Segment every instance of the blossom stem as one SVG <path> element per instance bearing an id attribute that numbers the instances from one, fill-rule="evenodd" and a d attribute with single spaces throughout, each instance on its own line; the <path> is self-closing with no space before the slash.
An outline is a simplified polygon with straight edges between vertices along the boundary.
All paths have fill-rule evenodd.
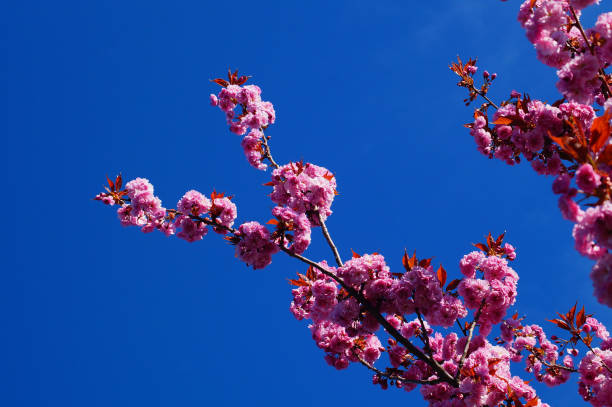
<path id="1" fill-rule="evenodd" d="M 272 166 L 276 169 L 280 167 L 275 161 L 272 156 L 270 147 L 268 143 L 269 136 L 266 136 L 262 128 L 261 131 L 263 135 L 262 139 L 264 150 L 264 158 L 267 158 L 270 162 Z"/>

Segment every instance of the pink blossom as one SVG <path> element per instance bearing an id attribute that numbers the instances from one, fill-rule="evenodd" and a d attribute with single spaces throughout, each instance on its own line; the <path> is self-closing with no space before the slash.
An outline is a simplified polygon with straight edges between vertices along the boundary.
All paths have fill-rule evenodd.
<path id="1" fill-rule="evenodd" d="M 579 168 L 576 173 L 576 182 L 579 188 L 580 188 L 586 193 L 592 193 L 601 184 L 600 177 L 593 169 L 591 165 L 587 164 L 582 164 Z"/>
<path id="2" fill-rule="evenodd" d="M 330 208 L 336 193 L 336 179 L 327 169 L 308 163 L 291 163 L 274 170 L 272 174 L 273 191 L 270 196 L 273 202 L 287 206 L 297 212 L 305 213 L 313 225 L 318 226 L 319 222 L 316 213 L 320 213 L 324 221 L 332 212 Z"/>
<path id="3" fill-rule="evenodd" d="M 194 190 L 190 190 L 182 197 L 177 204 L 177 209 L 184 214 L 189 215 L 189 214 L 197 216 L 208 212 L 211 206 L 211 202 L 204 195 L 199 192 Z"/>
<path id="4" fill-rule="evenodd" d="M 237 207 L 230 199 L 230 197 L 217 196 L 213 196 L 211 206 L 209 212 L 213 221 L 215 221 L 219 226 L 214 226 L 213 230 L 218 233 L 223 234 L 227 234 L 227 229 L 232 227 L 237 216 Z"/>
<path id="5" fill-rule="evenodd" d="M 592 280 L 594 289 L 594 294 L 598 301 L 603 304 L 612 307 L 612 254 L 606 254 L 595 264 L 591 272 L 590 276 Z"/>
<path id="6" fill-rule="evenodd" d="M 236 256 L 248 265 L 252 265 L 253 269 L 260 269 L 265 267 L 271 263 L 271 256 L 279 251 L 279 247 L 271 241 L 269 231 L 263 226 L 257 222 L 249 222 L 241 224 L 236 235 L 241 238 L 236 247 Z"/>

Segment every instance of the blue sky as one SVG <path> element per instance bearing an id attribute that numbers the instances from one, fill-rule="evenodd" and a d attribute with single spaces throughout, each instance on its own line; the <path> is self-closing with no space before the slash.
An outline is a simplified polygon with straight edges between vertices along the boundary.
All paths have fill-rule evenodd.
<path id="1" fill-rule="evenodd" d="M 303 159 L 326 167 L 336 174 L 339 190 L 328 225 L 344 257 L 351 251 L 383 253 L 392 268 L 400 267 L 404 247 L 443 263 L 450 276 L 458 276 L 458 259 L 488 232 L 505 232 L 518 251 L 519 295 L 515 310 L 539 324 L 578 301 L 611 327 L 612 312 L 594 301 L 588 273 L 592 264 L 574 252 L 570 223 L 562 220 L 550 189 L 551 180 L 537 175 L 527 166 L 510 167 L 479 155 L 464 126 L 472 112 L 461 104 L 464 94 L 447 66 L 458 55 L 479 57 L 479 67 L 499 74 L 491 94 L 497 101 L 516 89 L 548 101 L 557 100 L 554 71 L 539 63 L 516 20 L 519 3 L 471 0 L 439 2 L 371 1 L 252 2 L 68 1 L 57 2 L 24 1 L 1 5 L 0 41 L 5 59 L 2 68 L 4 142 L 2 204 L 9 228 L 1 239 L 7 261 L 0 278 L 0 321 L 4 330 L 0 340 L 0 404 L 8 406 L 169 406 L 236 405 L 297 406 L 380 403 L 425 404 L 418 393 L 372 387 L 370 374 L 358 366 L 339 372 L 326 365 L 305 324 L 294 320 L 288 309 L 291 297 L 287 280 L 305 267 L 278 254 L 266 270 L 252 271 L 234 258 L 232 249 L 214 234 L 195 244 L 120 227 L 114 211 L 90 199 L 102 188 L 105 174 L 149 178 L 163 202 L 170 207 L 189 189 L 225 191 L 235 196 L 240 221 L 268 221 L 271 207 L 264 184 L 268 176 L 249 167 L 241 151 L 240 138 L 228 132 L 221 111 L 208 105 L 208 94 L 218 91 L 208 79 L 223 75 L 229 66 L 251 76 L 277 110 L 277 123 L 268 130 L 276 160 L 282 163 Z M 557 407 L 581 404 L 575 382 L 554 390 L 538 387 L 544 400 Z M 315 259 L 332 258 L 316 232 L 308 256 Z M 606 2 L 585 17 L 608 10 Z"/>

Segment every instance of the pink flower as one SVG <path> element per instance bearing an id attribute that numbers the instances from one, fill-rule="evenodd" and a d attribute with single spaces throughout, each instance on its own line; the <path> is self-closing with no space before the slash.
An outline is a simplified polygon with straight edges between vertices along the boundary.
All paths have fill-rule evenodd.
<path id="1" fill-rule="evenodd" d="M 194 190 L 190 190 L 182 197 L 177 204 L 177 209 L 181 212 L 186 215 L 193 215 L 198 216 L 208 212 L 211 206 L 211 202 L 204 195 L 199 192 Z"/>
<path id="2" fill-rule="evenodd" d="M 601 185 L 600 176 L 593 169 L 591 165 L 587 164 L 582 164 L 579 168 L 576 173 L 576 184 L 586 193 L 592 193 L 595 189 Z"/>
<path id="3" fill-rule="evenodd" d="M 257 222 L 249 222 L 241 224 L 236 235 L 241 238 L 236 247 L 236 256 L 248 265 L 252 265 L 253 269 L 260 269 L 265 267 L 271 263 L 271 256 L 279 251 L 279 247 L 271 241 L 269 231 L 263 226 Z"/>
<path id="4" fill-rule="evenodd" d="M 336 179 L 327 169 L 308 163 L 304 164 L 300 162 L 287 164 L 274 170 L 272 174 L 272 182 L 273 190 L 270 196 L 272 201 L 280 205 L 287 206 L 297 212 L 305 213 L 312 224 L 318 227 L 319 223 L 316 212 L 320 213 L 324 221 L 332 212 L 330 208 L 336 193 Z"/>

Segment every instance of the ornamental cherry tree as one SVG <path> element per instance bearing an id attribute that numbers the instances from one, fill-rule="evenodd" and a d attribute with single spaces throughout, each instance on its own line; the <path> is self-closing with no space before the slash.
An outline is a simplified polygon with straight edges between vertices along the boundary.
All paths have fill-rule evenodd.
<path id="1" fill-rule="evenodd" d="M 458 262 L 458 271 L 451 276 L 442 266 L 434 267 L 431 258 L 420 258 L 405 251 L 402 256 L 403 270 L 390 270 L 382 253 L 356 254 L 347 260 L 341 256 L 326 225 L 336 195 L 337 181 L 332 171 L 305 161 L 278 164 L 272 155 L 268 133 L 276 118 L 273 104 L 263 100 L 260 87 L 247 83 L 249 78 L 230 71 L 227 79 L 214 79 L 221 91 L 210 96 L 211 105 L 222 111 L 230 131 L 242 138 L 241 145 L 249 165 L 260 171 L 272 170 L 268 185 L 274 206 L 265 225 L 253 220 L 237 224 L 238 212 L 231 196 L 213 191 L 207 195 L 195 190 L 187 191 L 174 208 L 165 208 L 148 179 L 136 178 L 124 184 L 121 174 L 108 182 L 108 188 L 94 198 L 115 207 L 121 225 L 139 227 L 145 234 L 156 231 L 194 243 L 204 239 L 211 230 L 233 245 L 236 257 L 255 270 L 267 267 L 280 252 L 304 264 L 304 270 L 291 280 L 293 300 L 288 308 L 297 320 L 308 320 L 312 337 L 328 364 L 340 370 L 357 363 L 371 371 L 373 384 L 385 390 L 390 386 L 407 391 L 418 389 L 429 406 L 547 406 L 529 383 L 534 379 L 549 386 L 563 385 L 573 374 L 578 376 L 580 395 L 594 407 L 612 406 L 612 339 L 604 326 L 577 304 L 548 322 L 546 328 L 556 329 L 556 336 L 508 310 L 516 303 L 519 274 L 510 266 L 516 257 L 515 247 L 490 233 Z M 607 69 L 612 52 L 612 12 L 601 15 L 594 29 L 584 31 L 579 21 L 580 9 L 594 1 L 528 0 L 521 7 L 519 21 L 525 26 L 541 60 L 559 69 L 560 90 L 565 98 L 551 106 L 513 91 L 510 98 L 497 106 L 486 94 L 495 76 L 484 72 L 481 88 L 474 84 L 475 60 L 454 63 L 450 68 L 462 78 L 459 85 L 469 89 L 468 103 L 482 96 L 486 102 L 474 113 L 474 122 L 468 125 L 481 153 L 515 164 L 525 157 L 539 173 L 557 175 L 553 190 L 561 195 L 560 204 L 563 215 L 576 223 L 574 234 L 579 252 L 599 260 L 592 273 L 599 301 L 612 306 L 612 255 L 608 255 L 612 215 L 610 171 L 612 148 L 608 148 L 610 114 L 606 112 L 597 117 L 592 103 L 612 107 Z M 305 254 L 317 229 L 330 248 L 330 259 L 311 259 Z M 593 205 L 584 211 L 576 201 L 580 193 Z M 488 108 L 496 109 L 489 121 Z M 580 189 L 571 188 L 572 178 Z"/>

